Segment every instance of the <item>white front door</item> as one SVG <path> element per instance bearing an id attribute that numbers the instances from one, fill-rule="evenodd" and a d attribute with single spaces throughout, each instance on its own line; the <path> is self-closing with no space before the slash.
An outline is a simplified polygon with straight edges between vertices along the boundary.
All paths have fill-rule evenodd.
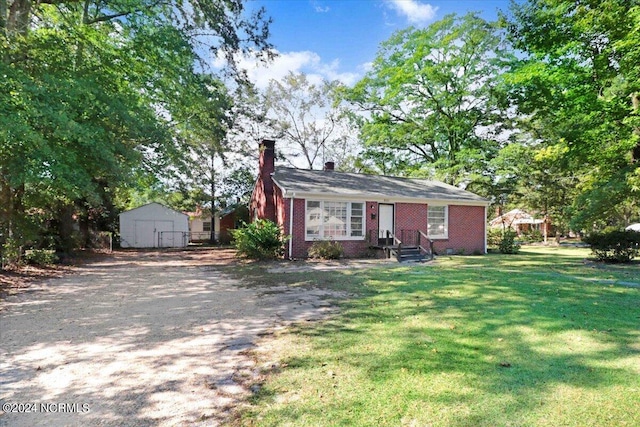
<path id="1" fill-rule="evenodd" d="M 393 238 L 391 237 L 388 239 L 386 238 L 394 233 L 394 205 L 390 204 L 379 204 L 378 214 L 379 220 L 379 240 L 385 244 L 393 244 Z"/>

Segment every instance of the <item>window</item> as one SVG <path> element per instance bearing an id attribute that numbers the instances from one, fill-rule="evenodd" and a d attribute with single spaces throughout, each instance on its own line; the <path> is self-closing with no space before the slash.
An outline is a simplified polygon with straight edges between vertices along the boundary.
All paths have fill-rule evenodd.
<path id="1" fill-rule="evenodd" d="M 431 206 L 431 204 L 428 208 L 428 219 L 427 223 L 428 229 L 428 236 L 431 238 L 448 238 L 448 206 Z"/>
<path id="2" fill-rule="evenodd" d="M 364 228 L 363 203 L 351 203 L 350 229 L 350 237 L 362 237 Z"/>
<path id="3" fill-rule="evenodd" d="M 203 231 L 207 231 L 210 232 L 211 230 L 211 221 L 204 221 L 203 224 Z"/>
<path id="4" fill-rule="evenodd" d="M 364 237 L 364 203 L 354 202 L 314 201 L 306 201 L 306 222 L 305 226 L 307 239 L 312 239 L 316 238 L 337 240 L 360 239 Z"/>
<path id="5" fill-rule="evenodd" d="M 323 215 L 323 211 L 321 207 L 321 202 L 311 201 L 307 201 L 306 226 L 306 233 L 307 237 L 320 237 L 321 231 L 322 221 Z"/>

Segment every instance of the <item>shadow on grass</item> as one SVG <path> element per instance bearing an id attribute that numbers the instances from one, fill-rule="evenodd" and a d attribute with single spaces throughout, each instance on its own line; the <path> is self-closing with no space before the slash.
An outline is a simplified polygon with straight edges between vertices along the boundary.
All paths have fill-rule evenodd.
<path id="1" fill-rule="evenodd" d="M 440 425 L 531 425 L 530 414 L 541 407 L 554 405 L 552 395 L 559 389 L 605 391 L 613 386 L 630 393 L 624 397 L 603 394 L 605 399 L 616 400 L 621 412 L 636 420 L 633 381 L 638 376 L 637 363 L 640 359 L 640 292 L 636 289 L 615 287 L 581 281 L 579 277 L 595 275 L 604 280 L 611 274 L 589 270 L 575 254 L 558 251 L 554 253 L 524 253 L 519 257 L 492 256 L 455 259 L 441 267 L 401 267 L 386 271 L 365 271 L 348 277 L 340 273 L 331 276 L 350 283 L 362 296 L 342 301 L 342 316 L 315 326 L 298 328 L 295 333 L 310 339 L 312 350 L 287 358 L 286 363 L 298 376 L 312 375 L 329 360 L 358 379 L 348 384 L 323 386 L 321 376 L 318 385 L 325 397 L 306 397 L 308 402 L 273 408 L 275 418 L 296 422 L 317 417 L 334 423 L 366 425 L 370 423 L 396 425 L 405 422 L 403 415 L 419 404 L 455 411 Z M 604 412 L 595 407 L 589 425 L 601 424 Z M 564 409 L 570 422 L 572 410 L 584 411 L 583 402 L 576 402 Z M 266 389 L 256 402 L 274 400 L 275 391 Z M 571 399 L 562 394 L 558 399 Z"/>

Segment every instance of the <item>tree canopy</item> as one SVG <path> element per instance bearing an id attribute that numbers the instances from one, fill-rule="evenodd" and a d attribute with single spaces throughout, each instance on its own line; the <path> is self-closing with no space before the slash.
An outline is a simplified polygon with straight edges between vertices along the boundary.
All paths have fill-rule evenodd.
<path id="1" fill-rule="evenodd" d="M 325 161 L 335 161 L 342 165 L 349 153 L 350 136 L 347 127 L 347 119 L 339 107 L 335 107 L 335 95 L 342 86 L 339 82 L 324 80 L 315 84 L 303 73 L 290 73 L 280 81 L 272 80 L 264 94 L 265 116 L 269 123 L 272 136 L 280 141 L 279 145 L 286 161 L 294 165 L 299 160 L 310 169 L 323 167 Z"/>
<path id="2" fill-rule="evenodd" d="M 246 162 L 225 155 L 234 144 L 255 151 L 254 141 L 266 137 L 278 138 L 289 163 L 318 169 L 324 160 L 338 161 L 338 167 L 389 174 L 433 177 L 475 191 L 499 204 L 519 205 L 549 216 L 563 229 L 588 230 L 640 218 L 640 0 L 527 0 L 513 3 L 497 22 L 487 22 L 474 12 L 463 16 L 449 15 L 425 28 L 406 28 L 382 43 L 370 70 L 351 89 L 330 81 L 317 82 L 303 74 L 290 74 L 261 93 L 250 86 L 235 61 L 239 53 L 268 61 L 273 50 L 268 40 L 270 20 L 263 8 L 249 15 L 244 0 L 205 0 L 201 1 L 101 0 L 0 0 L 0 246 L 53 246 L 65 250 L 74 245 L 73 222 L 85 230 L 90 226 L 113 229 L 115 213 L 135 201 L 163 198 L 178 207 L 207 203 L 214 211 L 216 192 L 226 199 L 246 198 L 252 176 Z M 228 66 L 215 72 L 208 65 L 213 56 L 227 58 Z M 361 155 L 351 156 L 355 130 L 356 122 Z M 350 104 L 353 122 L 346 122 L 342 100 Z"/>
<path id="3" fill-rule="evenodd" d="M 91 215 L 107 215 L 112 212 L 114 193 L 119 186 L 132 184 L 145 174 L 187 173 L 192 170 L 189 154 L 203 141 L 221 147 L 229 106 L 219 101 L 226 96 L 206 65 L 209 53 L 226 56 L 230 61 L 227 71 L 241 82 L 243 77 L 231 59 L 240 51 L 267 58 L 271 47 L 267 41 L 269 20 L 262 9 L 251 16 L 246 15 L 242 0 L 224 0 L 155 2 L 144 0 L 86 1 L 0 1 L 0 76 L 0 240 L 29 241 L 42 224 L 59 225 L 57 247 L 69 247 L 70 214 L 79 215 L 81 221 Z"/>
<path id="4" fill-rule="evenodd" d="M 621 207 L 640 200 L 640 122 L 638 104 L 640 85 L 638 70 L 640 26 L 639 1 L 633 0 L 571 1 L 567 0 L 531 0 L 512 5 L 512 14 L 503 18 L 514 46 L 525 54 L 514 67 L 514 71 L 506 76 L 509 84 L 511 101 L 523 116 L 519 126 L 540 144 L 541 149 L 557 152 L 557 161 L 565 165 L 565 174 L 572 174 L 578 194 L 568 203 L 572 211 L 571 222 L 576 229 L 589 228 L 615 221 Z"/>
<path id="5" fill-rule="evenodd" d="M 424 29 L 411 28 L 397 32 L 382 45 L 370 71 L 345 97 L 368 116 L 362 126 L 362 138 L 374 160 L 386 162 L 378 153 L 388 158 L 389 152 L 393 154 L 391 161 L 400 166 L 391 169 L 397 173 L 398 169 L 411 170 L 413 174 L 434 175 L 447 182 L 457 184 L 463 182 L 489 158 L 493 156 L 498 147 L 497 138 L 506 123 L 503 100 L 498 89 L 500 75 L 509 65 L 511 58 L 496 27 L 473 14 L 462 17 L 450 15 Z"/>

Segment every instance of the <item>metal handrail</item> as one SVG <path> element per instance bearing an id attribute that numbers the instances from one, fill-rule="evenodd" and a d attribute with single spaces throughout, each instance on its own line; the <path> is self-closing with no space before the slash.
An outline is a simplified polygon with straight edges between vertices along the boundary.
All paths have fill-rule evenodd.
<path id="1" fill-rule="evenodd" d="M 393 236 L 393 241 L 395 246 L 397 243 L 396 257 L 399 262 L 402 258 L 402 247 L 403 243 L 402 240 L 398 239 L 396 235 L 393 233 L 391 233 L 391 236 Z M 389 231 L 388 233 L 387 231 L 388 235 L 389 237 Z"/>
<path id="2" fill-rule="evenodd" d="M 429 254 L 430 258 L 430 259 L 434 259 L 434 244 L 432 240 L 423 231 L 419 230 L 419 236 L 418 240 L 419 240 L 418 244 L 419 248 Z M 429 249 L 427 252 L 427 250 L 421 243 L 423 237 L 425 238 L 429 245 Z"/>

